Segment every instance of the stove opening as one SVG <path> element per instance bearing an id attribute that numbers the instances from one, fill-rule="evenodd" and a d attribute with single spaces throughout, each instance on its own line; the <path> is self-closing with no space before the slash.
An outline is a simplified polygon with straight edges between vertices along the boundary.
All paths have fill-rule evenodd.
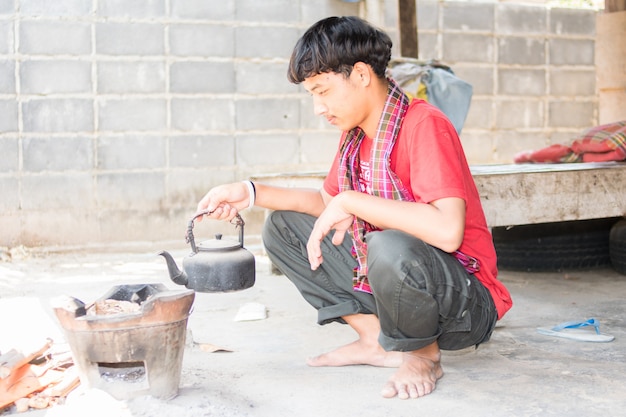
<path id="1" fill-rule="evenodd" d="M 102 380 L 108 383 L 123 384 L 132 384 L 133 388 L 149 388 L 149 384 L 146 373 L 145 363 L 141 361 L 137 361 L 135 362 L 126 362 L 112 363 L 98 362 L 98 369 Z"/>

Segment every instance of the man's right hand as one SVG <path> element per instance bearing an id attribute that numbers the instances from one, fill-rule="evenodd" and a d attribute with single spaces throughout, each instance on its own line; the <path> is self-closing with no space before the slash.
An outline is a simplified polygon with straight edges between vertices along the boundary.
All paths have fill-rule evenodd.
<path id="1" fill-rule="evenodd" d="M 251 196 L 250 197 L 247 185 L 242 182 L 226 184 L 212 188 L 198 203 L 196 214 L 204 212 L 207 217 L 214 219 L 231 221 L 237 215 L 239 211 L 248 207 Z M 199 221 L 204 217 L 199 217 L 198 220 Z"/>

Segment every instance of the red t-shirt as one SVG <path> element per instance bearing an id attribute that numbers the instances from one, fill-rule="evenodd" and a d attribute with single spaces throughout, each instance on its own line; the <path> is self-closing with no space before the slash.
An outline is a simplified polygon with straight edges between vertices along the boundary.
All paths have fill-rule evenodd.
<path id="1" fill-rule="evenodd" d="M 391 169 L 399 178 L 407 189 L 411 190 L 416 202 L 427 203 L 443 198 L 452 197 L 462 198 L 466 204 L 466 216 L 464 236 L 459 251 L 475 258 L 479 261 L 480 269 L 474 276 L 490 291 L 500 318 L 511 308 L 512 302 L 509 292 L 497 278 L 496 255 L 491 234 L 487 226 L 480 199 L 461 144 L 453 125 L 440 110 L 423 100 L 413 99 L 403 121 L 397 140 L 391 155 Z M 338 177 L 338 167 L 340 156 L 338 152 L 324 184 L 324 190 L 333 196 L 339 193 Z M 360 178 L 361 186 L 367 189 L 369 180 L 368 172 L 369 152 L 371 141 L 366 139 L 360 151 L 362 156 L 361 173 L 366 172 L 366 178 Z M 344 132 L 342 140 L 346 137 Z"/>

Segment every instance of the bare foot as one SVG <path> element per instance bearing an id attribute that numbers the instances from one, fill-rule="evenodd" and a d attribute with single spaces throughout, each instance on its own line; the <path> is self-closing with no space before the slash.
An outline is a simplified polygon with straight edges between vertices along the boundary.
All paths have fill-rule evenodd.
<path id="1" fill-rule="evenodd" d="M 325 353 L 307 360 L 307 364 L 314 367 L 331 366 L 364 365 L 368 365 L 382 367 L 399 367 L 403 360 L 403 352 L 387 352 L 376 341 L 369 343 L 361 339 L 356 340 L 356 341 L 332 351 Z"/>
<path id="2" fill-rule="evenodd" d="M 399 367 L 403 360 L 403 354 L 400 352 L 388 352 L 383 349 L 378 342 L 378 337 L 380 330 L 380 325 L 377 317 L 372 314 L 356 314 L 343 317 L 346 321 L 357 333 L 359 337 L 356 341 L 332 351 L 307 360 L 307 365 L 316 367 L 327 366 L 368 365 L 383 367 Z"/>
<path id="3" fill-rule="evenodd" d="M 440 363 L 440 352 L 436 342 L 426 347 L 416 351 L 403 353 L 403 361 L 398 370 L 389 380 L 382 391 L 383 397 L 388 398 L 397 397 L 401 399 L 418 398 L 431 393 L 435 388 L 437 380 L 443 376 L 443 370 Z"/>

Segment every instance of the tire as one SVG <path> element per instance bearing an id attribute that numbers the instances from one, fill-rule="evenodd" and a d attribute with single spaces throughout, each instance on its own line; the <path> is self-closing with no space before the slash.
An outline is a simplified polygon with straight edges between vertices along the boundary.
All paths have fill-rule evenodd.
<path id="1" fill-rule="evenodd" d="M 535 272 L 556 272 L 570 270 L 590 269 L 611 266 L 611 259 L 609 251 L 609 236 L 611 228 L 618 220 L 614 218 L 524 225 L 510 228 L 500 227 L 491 230 L 498 259 L 498 268 L 504 270 Z"/>
<path id="2" fill-rule="evenodd" d="M 609 239 L 611 264 L 615 270 L 621 274 L 626 275 L 626 219 L 623 219 L 614 224 L 611 229 Z"/>

